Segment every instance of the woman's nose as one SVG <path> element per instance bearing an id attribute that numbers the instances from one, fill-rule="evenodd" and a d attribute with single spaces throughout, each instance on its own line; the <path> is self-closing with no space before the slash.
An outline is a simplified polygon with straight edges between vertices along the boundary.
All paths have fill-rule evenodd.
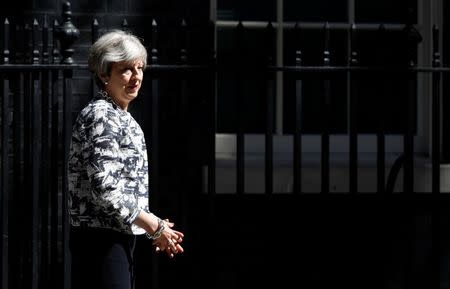
<path id="1" fill-rule="evenodd" d="M 142 74 L 140 70 L 141 69 L 133 69 L 132 72 L 132 78 L 142 79 L 140 78 L 142 78 Z"/>

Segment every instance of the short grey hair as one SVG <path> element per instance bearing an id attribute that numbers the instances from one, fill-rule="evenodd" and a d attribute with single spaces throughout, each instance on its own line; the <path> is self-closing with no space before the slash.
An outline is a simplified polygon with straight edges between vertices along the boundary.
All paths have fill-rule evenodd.
<path id="1" fill-rule="evenodd" d="M 100 89 L 104 89 L 104 84 L 99 76 L 109 76 L 111 71 L 111 67 L 113 63 L 123 61 L 133 61 L 137 60 L 142 61 L 145 69 L 147 61 L 147 51 L 140 39 L 129 32 L 118 30 L 111 30 L 100 37 L 91 47 L 89 51 L 88 62 L 89 70 L 92 72 L 96 82 Z"/>

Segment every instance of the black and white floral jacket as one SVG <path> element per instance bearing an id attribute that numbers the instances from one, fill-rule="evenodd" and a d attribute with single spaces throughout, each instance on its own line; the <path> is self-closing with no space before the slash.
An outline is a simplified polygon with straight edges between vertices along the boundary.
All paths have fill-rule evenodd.
<path id="1" fill-rule="evenodd" d="M 109 97 L 98 96 L 90 101 L 79 114 L 74 125 L 69 156 L 68 176 L 70 221 L 73 226 L 81 226 L 111 229 L 129 234 L 142 234 L 146 232 L 132 223 L 138 215 L 141 210 L 149 212 L 148 201 L 148 166 L 146 145 L 143 132 L 129 112 L 123 110 L 112 102 Z"/>

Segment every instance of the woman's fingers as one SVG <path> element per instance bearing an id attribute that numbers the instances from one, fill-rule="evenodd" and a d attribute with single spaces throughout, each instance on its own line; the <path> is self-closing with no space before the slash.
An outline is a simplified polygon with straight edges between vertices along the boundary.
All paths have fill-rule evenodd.
<path id="1" fill-rule="evenodd" d="M 184 252 L 184 248 L 179 244 L 183 241 L 184 235 L 182 232 L 172 229 L 174 223 L 167 218 L 163 220 L 166 224 L 166 229 L 164 235 L 164 237 L 162 236 L 156 240 L 151 243 L 155 246 L 155 252 L 159 253 L 160 252 L 165 251 L 167 255 L 172 259 L 176 254 Z"/>
<path id="2" fill-rule="evenodd" d="M 171 242 L 167 242 L 163 246 L 161 241 L 161 245 L 156 245 L 155 251 L 157 252 L 164 251 L 166 252 L 168 256 L 172 258 L 173 256 L 174 258 L 175 254 L 182 253 L 184 252 L 184 249 L 178 241 L 173 240 Z"/>
<path id="3" fill-rule="evenodd" d="M 183 253 L 184 251 L 183 247 L 178 243 L 176 244 L 175 244 L 177 252 L 179 253 Z"/>
<path id="4" fill-rule="evenodd" d="M 174 223 L 169 221 L 169 219 L 164 219 L 164 221 L 169 228 L 172 228 L 174 225 Z"/>

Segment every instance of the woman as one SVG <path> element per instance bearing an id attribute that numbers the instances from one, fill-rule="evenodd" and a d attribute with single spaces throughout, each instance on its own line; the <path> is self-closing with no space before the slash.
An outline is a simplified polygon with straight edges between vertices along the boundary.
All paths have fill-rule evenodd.
<path id="1" fill-rule="evenodd" d="M 129 103 L 136 98 L 141 87 L 147 56 L 146 50 L 138 38 L 127 32 L 115 30 L 102 35 L 90 48 L 88 62 L 89 68 L 95 79 L 100 91 L 80 112 L 74 125 L 69 160 L 69 203 L 71 227 L 70 245 L 72 261 L 72 289 L 91 288 L 101 289 L 114 288 L 127 289 L 133 287 L 133 252 L 137 235 L 145 234 L 151 239 L 156 251 L 166 252 L 170 257 L 183 252 L 182 241 L 184 236 L 182 232 L 173 229 L 174 224 L 167 219 L 163 220 L 150 212 L 148 205 L 148 175 L 147 152 L 143 132 L 138 124 L 127 110 Z"/>

